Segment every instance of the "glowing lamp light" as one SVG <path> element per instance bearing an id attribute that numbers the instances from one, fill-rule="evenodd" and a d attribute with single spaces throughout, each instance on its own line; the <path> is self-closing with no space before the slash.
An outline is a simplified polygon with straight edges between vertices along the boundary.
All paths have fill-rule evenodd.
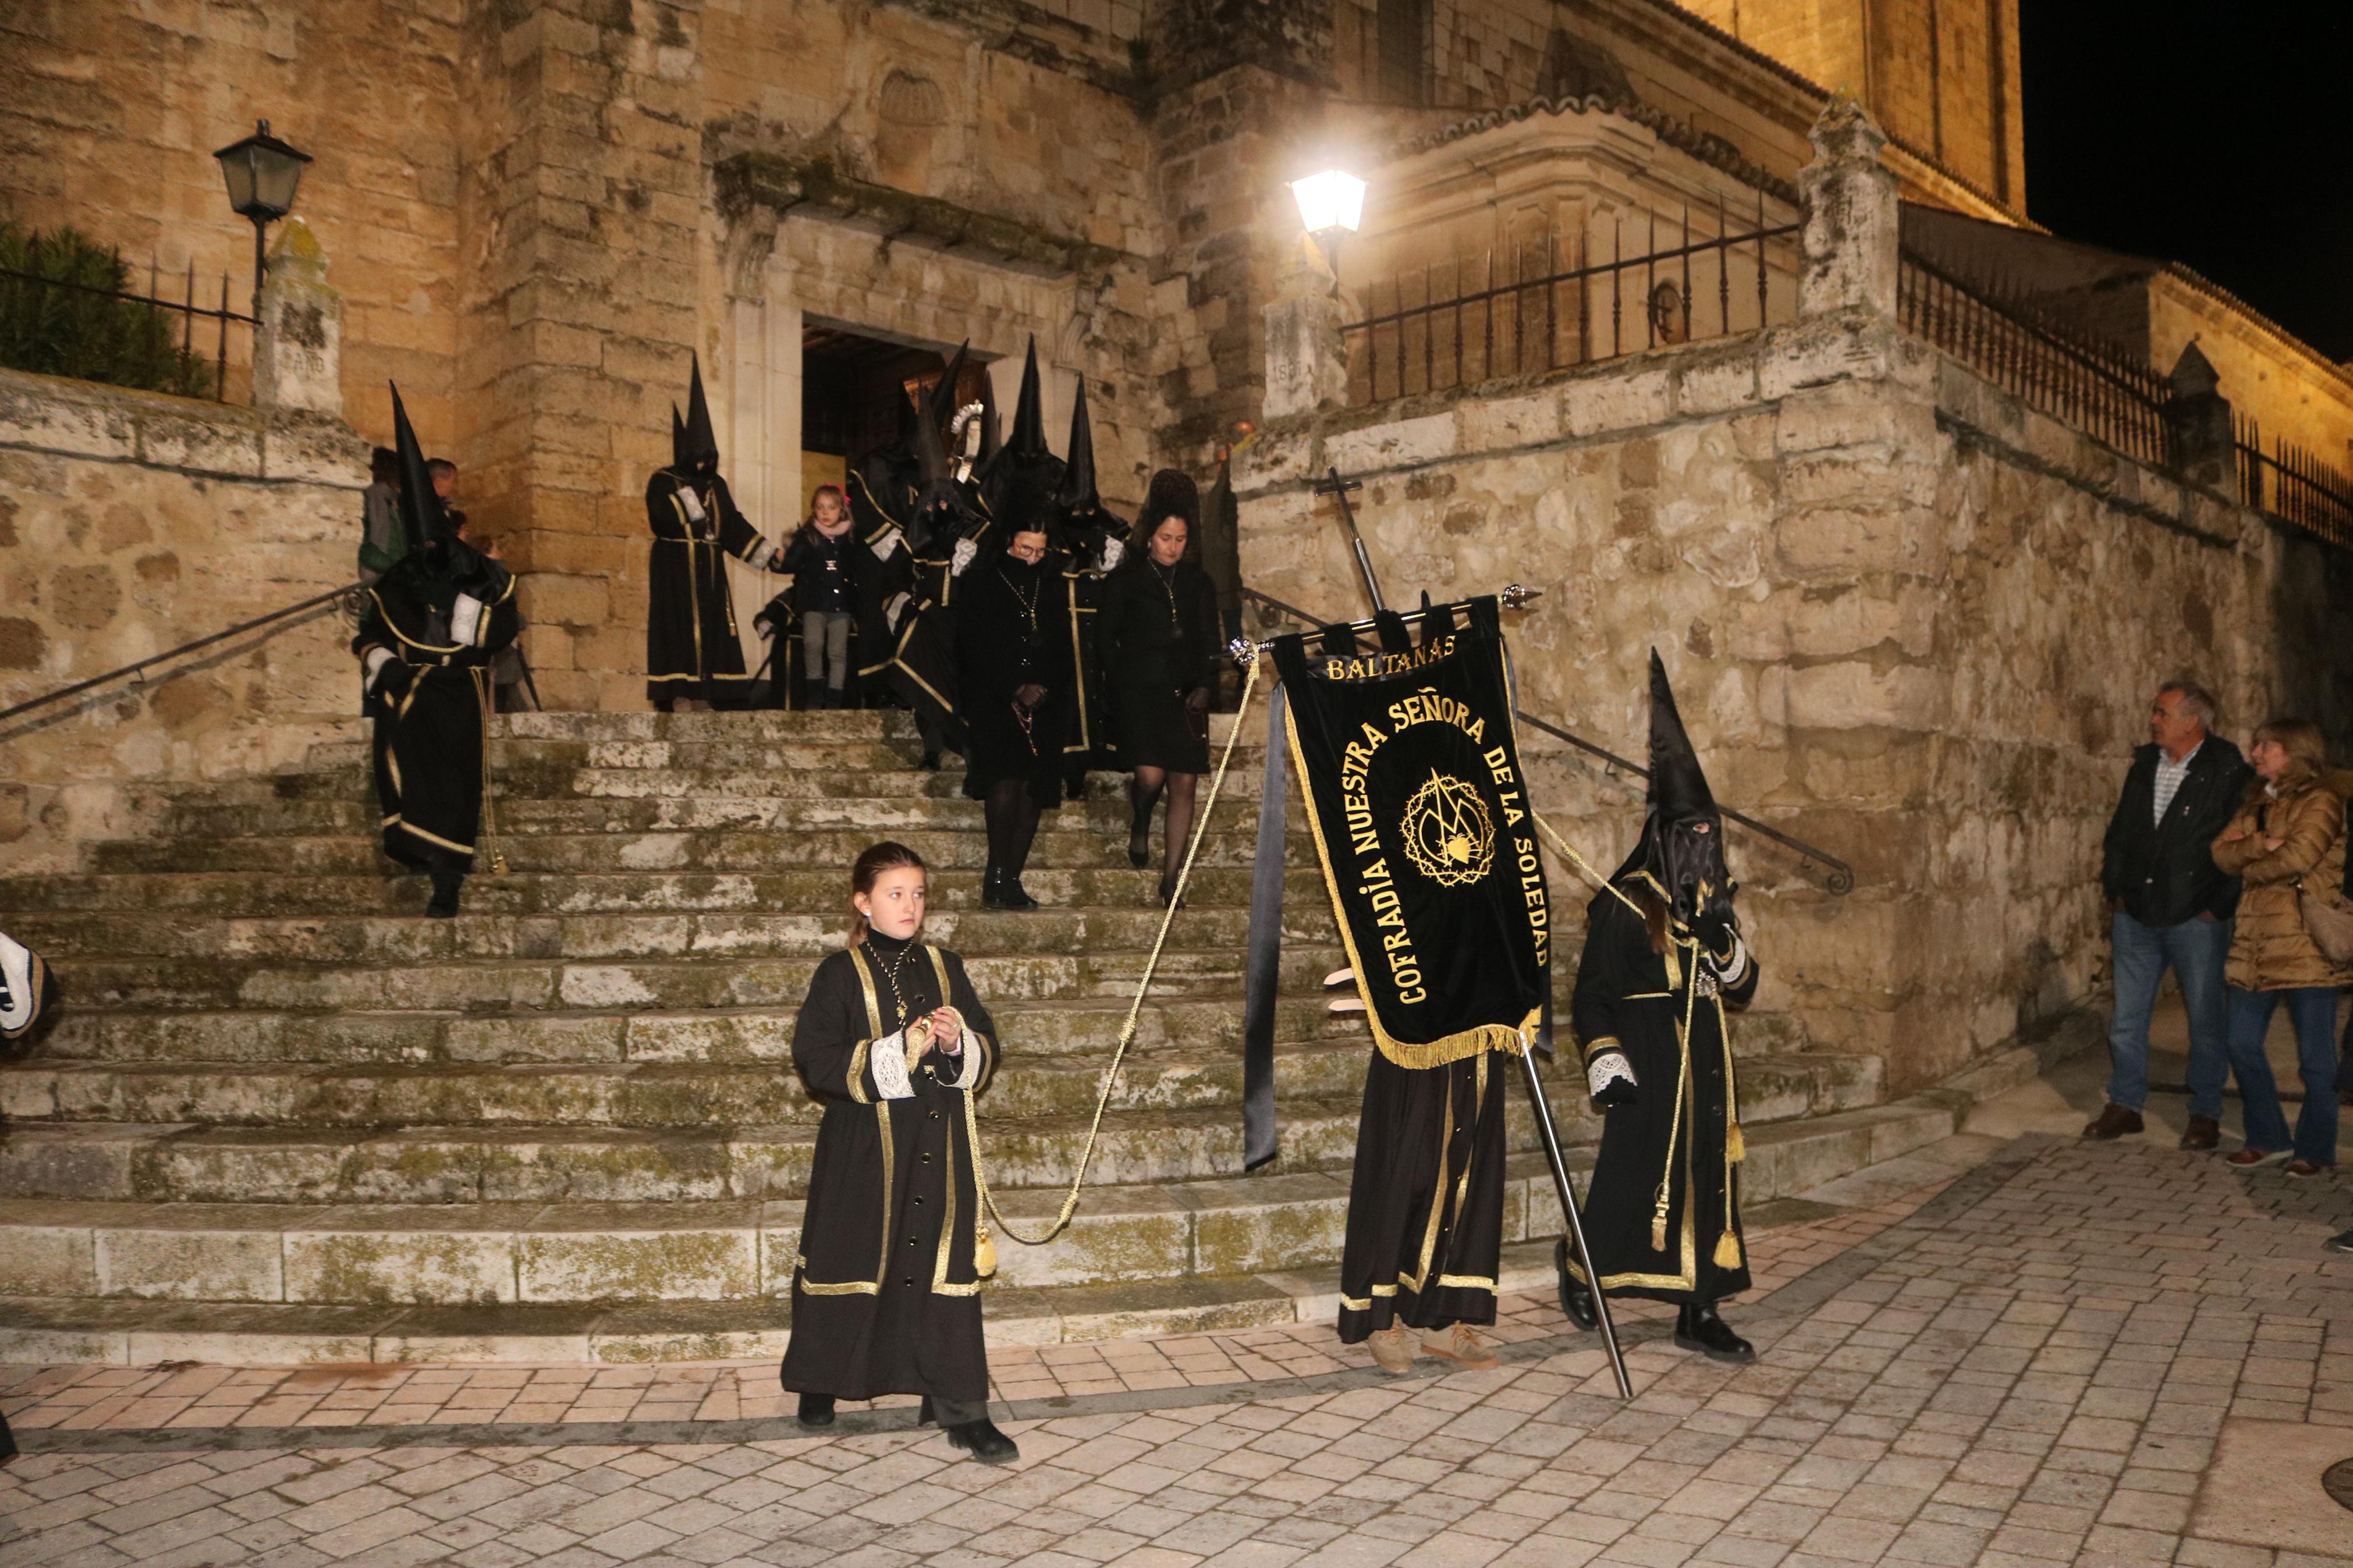
<path id="1" fill-rule="evenodd" d="M 1292 182 L 1291 187 L 1305 228 L 1321 240 L 1336 241 L 1340 236 L 1356 232 L 1360 225 L 1367 182 L 1343 170 L 1328 170 Z"/>

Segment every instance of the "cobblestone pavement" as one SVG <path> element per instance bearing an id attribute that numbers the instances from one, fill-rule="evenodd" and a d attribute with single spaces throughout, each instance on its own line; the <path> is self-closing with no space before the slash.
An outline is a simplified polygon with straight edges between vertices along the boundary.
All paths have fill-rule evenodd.
<path id="1" fill-rule="evenodd" d="M 1597 1348 L 1536 1301 L 1516 1300 L 1501 1369 L 1390 1381 L 1335 1353 L 1331 1368 L 1237 1381 L 1201 1358 L 1256 1354 L 1242 1334 L 1160 1343 L 1155 1368 L 1124 1349 L 1052 1372 L 1063 1393 L 1013 1402 L 1022 1463 L 1002 1471 L 970 1464 L 889 1409 L 839 1437 L 792 1436 L 786 1422 L 702 1410 L 718 1385 L 655 1371 L 542 1400 L 531 1370 L 467 1375 L 484 1401 L 441 1426 L 454 1395 L 422 1421 L 365 1425 L 393 1397 L 345 1405 L 359 1425 L 159 1428 L 250 1374 L 181 1369 L 133 1388 L 138 1373 L 29 1373 L 4 1401 L 11 1412 L 79 1411 L 25 1433 L 31 1451 L 0 1475 L 0 1562 L 71 1564 L 996 1564 L 1475 1565 L 2146 1563 L 2263 1568 L 2353 1562 L 2353 1516 L 2326 1499 L 2319 1472 L 2353 1451 L 2353 1264 L 2319 1247 L 2352 1207 L 2335 1183 L 2296 1184 L 2145 1142 L 2098 1147 L 2028 1136 L 1896 1218 L 1912 1199 L 1786 1232 L 1777 1285 L 1733 1313 L 1763 1351 L 1758 1365 L 1732 1369 L 1671 1349 L 1654 1316 L 1628 1323 L 1638 1397 L 1617 1402 Z M 135 1431 L 90 1418 L 108 1399 L 192 1402 Z M 271 1373 L 245 1413 L 287 1399 L 299 1374 Z M 1151 1386 L 1159 1371 L 1210 1376 Z"/>

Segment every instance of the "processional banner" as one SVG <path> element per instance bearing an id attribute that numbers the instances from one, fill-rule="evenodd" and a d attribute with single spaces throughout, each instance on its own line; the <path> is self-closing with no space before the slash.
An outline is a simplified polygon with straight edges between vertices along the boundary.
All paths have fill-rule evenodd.
<path id="1" fill-rule="evenodd" d="M 1490 1049 L 1524 1050 L 1537 1028 L 1549 982 L 1550 936 L 1547 888 L 1514 732 L 1510 679 L 1495 598 L 1483 597 L 1423 611 L 1418 644 L 1397 615 L 1377 616 L 1378 650 L 1359 652 L 1346 631 L 1278 638 L 1271 651 L 1287 696 L 1287 733 L 1324 878 L 1378 1050 L 1399 1066 L 1425 1069 Z"/>

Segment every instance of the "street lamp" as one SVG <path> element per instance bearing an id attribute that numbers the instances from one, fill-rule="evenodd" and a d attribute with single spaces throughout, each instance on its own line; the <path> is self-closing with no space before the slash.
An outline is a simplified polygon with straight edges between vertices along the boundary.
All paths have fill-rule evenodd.
<path id="1" fill-rule="evenodd" d="M 258 121 L 256 133 L 214 153 L 220 164 L 233 210 L 250 220 L 255 227 L 254 321 L 259 321 L 265 266 L 265 231 L 268 224 L 286 216 L 293 207 L 304 165 L 312 161 L 311 156 L 271 135 L 267 119 Z"/>
<path id="2" fill-rule="evenodd" d="M 1366 181 L 1335 167 L 1290 183 L 1303 225 L 1336 273 L 1337 251 L 1342 239 L 1360 227 Z"/>

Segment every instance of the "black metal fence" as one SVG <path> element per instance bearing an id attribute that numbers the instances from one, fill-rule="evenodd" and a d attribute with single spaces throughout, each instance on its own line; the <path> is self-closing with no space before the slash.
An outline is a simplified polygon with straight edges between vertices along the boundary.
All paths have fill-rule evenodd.
<path id="1" fill-rule="evenodd" d="M 0 266 L 0 356 L 16 368 L 217 400 L 227 395 L 232 328 L 250 332 L 255 318 L 231 309 L 229 276 L 220 274 L 217 307 L 198 302 L 199 279 L 191 259 L 183 274 L 164 274 L 152 258 L 146 289 L 100 286 L 83 278 L 50 275 L 37 235 L 26 246 L 24 267 Z M 136 277 L 116 252 L 108 272 L 127 281 Z M 175 300 L 163 280 L 169 276 L 179 296 Z"/>
<path id="2" fill-rule="evenodd" d="M 1360 405 L 1598 361 L 1655 347 L 1746 331 L 1795 315 L 1794 263 L 1772 258 L 1798 231 L 1798 224 L 1767 226 L 1760 195 L 1752 228 L 1735 233 L 1724 206 L 1695 219 L 1689 208 L 1665 226 L 1651 214 L 1638 240 L 1630 241 L 1623 218 L 1612 221 L 1606 260 L 1594 258 L 1599 238 L 1579 231 L 1564 243 L 1556 236 L 1424 267 L 1365 288 L 1366 318 L 1341 328 L 1349 360 L 1350 402 Z"/>
<path id="3" fill-rule="evenodd" d="M 2304 529 L 2339 546 L 2353 548 L 2353 477 L 2299 446 L 2276 438 L 2266 453 L 2256 420 L 2242 415 L 2233 419 L 2242 502 Z"/>
<path id="4" fill-rule="evenodd" d="M 2004 389 L 2124 453 L 2161 468 L 2170 459 L 2167 407 L 2172 390 L 2167 379 L 2151 367 L 2066 330 L 1989 285 L 1958 279 L 1908 251 L 1900 261 L 1898 318 L 1906 330 L 1969 364 Z"/>

